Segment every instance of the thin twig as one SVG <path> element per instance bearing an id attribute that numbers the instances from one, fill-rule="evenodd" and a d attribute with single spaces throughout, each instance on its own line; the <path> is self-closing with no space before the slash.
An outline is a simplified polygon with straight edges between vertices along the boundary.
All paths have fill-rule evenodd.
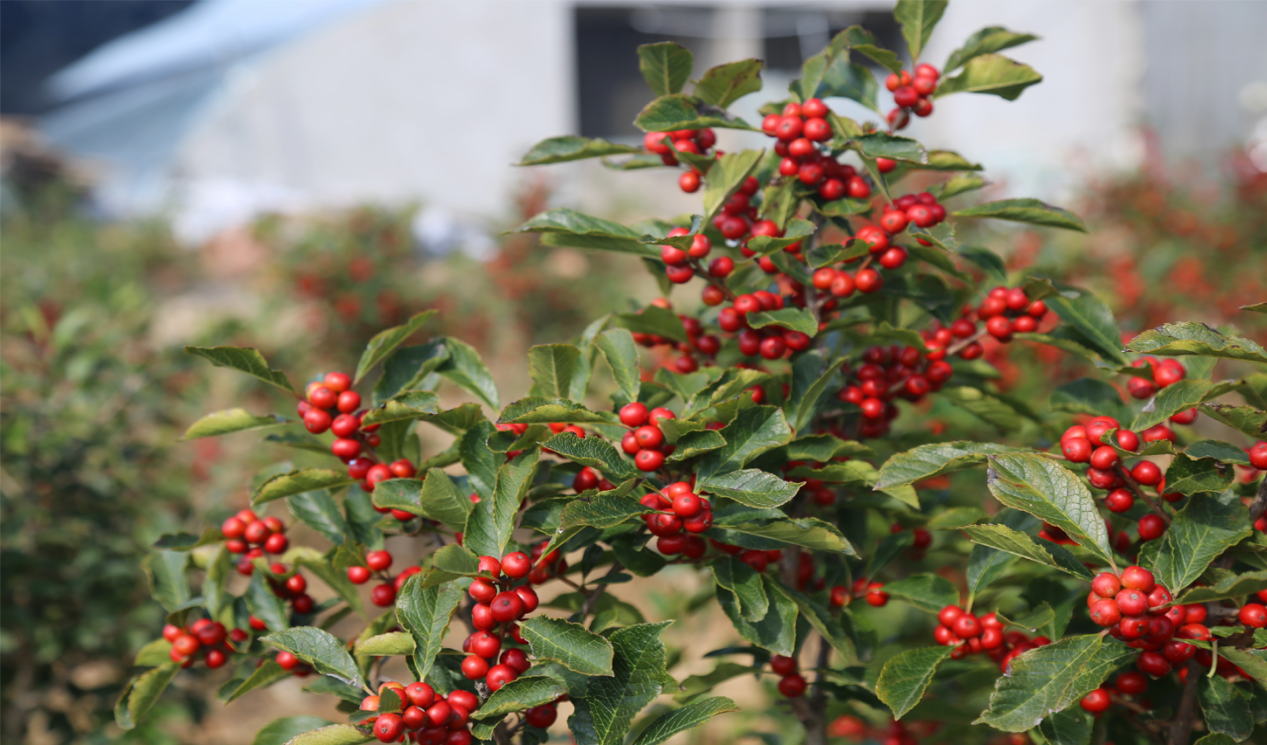
<path id="1" fill-rule="evenodd" d="M 1168 741 L 1169 745 L 1187 745 L 1191 735 L 1196 706 L 1197 683 L 1201 673 L 1200 667 L 1194 659 L 1190 659 L 1187 664 L 1187 677 L 1184 683 L 1182 695 L 1177 713 L 1172 721 Z"/>

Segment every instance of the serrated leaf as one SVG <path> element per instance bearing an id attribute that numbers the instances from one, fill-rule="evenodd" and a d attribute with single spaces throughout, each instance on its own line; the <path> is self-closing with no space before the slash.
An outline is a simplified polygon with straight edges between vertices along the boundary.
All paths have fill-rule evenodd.
<path id="1" fill-rule="evenodd" d="M 1010 674 L 999 678 L 988 709 L 973 723 L 983 723 L 1005 732 L 1024 732 L 1038 725 L 1042 720 L 1075 704 L 1087 693 L 1100 685 L 1112 671 L 1136 656 L 1136 651 L 1119 642 L 1096 635 L 1070 637 L 1027 652 L 1014 659 L 1010 666 Z"/>
<path id="2" fill-rule="evenodd" d="M 560 515 L 558 527 L 546 549 L 547 552 L 569 540 L 585 527 L 604 529 L 625 523 L 651 511 L 636 500 L 619 493 L 606 492 L 591 498 L 585 497 L 572 500 L 565 505 Z"/>
<path id="3" fill-rule="evenodd" d="M 1001 577 L 1017 561 L 1017 556 L 980 544 L 973 546 L 969 556 L 966 574 L 967 586 L 970 598 L 974 597 L 983 589 Z"/>
<path id="4" fill-rule="evenodd" d="M 640 71 L 655 95 L 662 96 L 679 93 L 689 78 L 693 65 L 693 53 L 678 43 L 665 41 L 660 43 L 640 45 L 637 50 L 640 62 Z"/>
<path id="5" fill-rule="evenodd" d="M 319 490 L 290 496 L 288 504 L 291 514 L 296 518 L 336 545 L 344 542 L 349 529 L 346 520 L 328 490 Z"/>
<path id="6" fill-rule="evenodd" d="M 895 73 L 900 73 L 903 66 L 901 61 L 897 54 L 889 50 L 880 48 L 877 40 L 873 33 L 860 26 L 851 26 L 837 34 L 831 43 L 832 48 L 846 48 L 851 51 L 855 51 L 868 57 L 881 66 Z"/>
<path id="7" fill-rule="evenodd" d="M 704 723 L 716 715 L 739 710 L 733 701 L 724 697 L 715 697 L 701 700 L 662 714 L 649 724 L 639 735 L 632 745 L 659 745 L 675 735 Z"/>
<path id="8" fill-rule="evenodd" d="M 421 514 L 431 519 L 436 520 L 455 530 L 465 526 L 468 516 L 474 507 L 468 495 L 459 490 L 447 474 L 437 468 L 428 471 L 422 485 L 419 505 Z"/>
<path id="9" fill-rule="evenodd" d="M 312 627 L 295 627 L 264 636 L 261 640 L 275 647 L 289 652 L 321 674 L 328 675 L 350 685 L 354 685 L 364 688 L 365 682 L 355 662 L 346 649 L 342 641 L 325 631 Z"/>
<path id="10" fill-rule="evenodd" d="M 1121 351 L 1121 334 L 1112 313 L 1106 305 L 1089 292 L 1060 283 L 1045 281 L 1038 286 L 1047 288 L 1041 299 L 1064 321 L 1072 326 L 1105 360 L 1116 363 L 1122 367 L 1127 367 L 1132 363 Z M 1028 338 L 1035 338 L 1051 344 L 1053 340 L 1040 339 L 1041 335 L 1024 335 Z"/>
<path id="11" fill-rule="evenodd" d="M 436 414 L 440 403 L 439 396 L 431 391 L 405 391 L 385 401 L 381 406 L 366 413 L 362 419 L 362 425 L 367 426 L 376 424 L 417 419 Z"/>
<path id="12" fill-rule="evenodd" d="M 942 647 L 918 648 L 905 651 L 889 659 L 882 669 L 876 683 L 876 694 L 892 711 L 895 719 L 899 720 L 920 702 L 938 667 L 950 655 L 951 647 Z"/>
<path id="13" fill-rule="evenodd" d="M 253 506 L 303 493 L 325 489 L 334 489 L 356 483 L 356 480 L 350 477 L 346 470 L 340 471 L 325 469 L 303 469 L 277 475 L 265 481 L 255 492 L 252 497 Z"/>
<path id="14" fill-rule="evenodd" d="M 783 250 L 797 243 L 814 234 L 816 227 L 812 222 L 794 217 L 784 226 L 784 236 L 754 236 L 749 238 L 746 244 L 749 249 L 762 256 Z M 791 307 L 785 310 L 796 310 Z"/>
<path id="15" fill-rule="evenodd" d="M 262 664 L 255 668 L 251 675 L 244 680 L 230 681 L 237 684 L 232 686 L 227 686 L 219 691 L 217 696 L 221 703 L 227 704 L 254 690 L 272 685 L 285 679 L 292 677 L 290 671 L 284 669 L 272 659 L 265 659 Z"/>
<path id="16" fill-rule="evenodd" d="M 791 500 L 798 492 L 803 484 L 786 481 L 772 474 L 754 469 L 743 469 L 710 476 L 696 485 L 699 491 L 726 497 L 747 506 L 765 509 L 780 506 Z"/>
<path id="17" fill-rule="evenodd" d="M 671 463 L 678 463 L 717 449 L 725 445 L 725 440 L 718 432 L 710 430 L 701 430 L 682 434 L 674 444 L 676 449 L 666 460 Z"/>
<path id="18" fill-rule="evenodd" d="M 567 399 L 573 378 L 577 373 L 577 368 L 581 358 L 581 351 L 570 344 L 551 344 L 531 347 L 528 352 L 529 374 L 534 384 L 533 394 L 549 398 Z"/>
<path id="19" fill-rule="evenodd" d="M 1263 689 L 1267 691 L 1267 651 L 1260 649 L 1244 649 L 1224 647 L 1220 647 L 1218 651 L 1221 656 L 1225 657 L 1240 668 Z"/>
<path id="20" fill-rule="evenodd" d="M 383 516 L 375 511 L 369 494 L 357 487 L 349 491 L 344 500 L 344 512 L 351 534 L 357 543 L 363 544 L 371 550 L 381 550 L 384 546 L 384 538 L 381 530 L 377 526 Z"/>
<path id="21" fill-rule="evenodd" d="M 991 218 L 1083 232 L 1087 232 L 1087 228 L 1080 218 L 1068 211 L 1031 198 L 1020 198 L 989 202 L 952 213 L 953 217 Z"/>
<path id="22" fill-rule="evenodd" d="M 1029 735 L 1040 745 L 1090 745 L 1095 720 L 1095 716 L 1076 706 L 1046 717 L 1037 728 L 1030 730 Z"/>
<path id="23" fill-rule="evenodd" d="M 1064 530 L 1071 538 L 1107 564 L 1111 563 L 1111 552 L 1104 523 L 1088 489 L 1075 475 L 1058 462 L 1035 454 L 1015 453 L 989 456 L 990 467 L 987 474 L 987 484 L 992 494 L 1006 506 L 1021 510 Z"/>
<path id="24" fill-rule="evenodd" d="M 406 581 L 396 602 L 395 616 L 401 627 L 412 636 L 414 643 L 412 667 L 419 679 L 425 679 L 442 647 L 451 617 L 464 597 L 463 589 L 452 582 L 424 588 L 421 577 L 415 576 Z"/>
<path id="25" fill-rule="evenodd" d="M 243 431 L 282 426 L 293 423 L 283 417 L 271 414 L 260 416 L 253 415 L 241 408 L 233 408 L 206 415 L 191 425 L 180 439 L 187 440 L 217 436 Z"/>
<path id="26" fill-rule="evenodd" d="M 587 630 L 581 625 L 543 616 L 534 616 L 521 623 L 520 630 L 537 660 L 553 660 L 576 673 L 589 676 L 613 676 L 613 642 Z"/>
<path id="27" fill-rule="evenodd" d="M 1193 442 L 1184 449 L 1184 453 L 1188 458 L 1199 459 L 1212 459 L 1222 462 L 1249 466 L 1249 460 L 1246 452 L 1242 449 L 1229 443 L 1215 440 L 1206 439 Z"/>
<path id="28" fill-rule="evenodd" d="M 707 480 L 713 475 L 740 469 L 752 460 L 763 453 L 786 444 L 792 440 L 792 431 L 781 409 L 770 406 L 756 406 L 742 411 L 731 423 L 720 431 L 727 442 L 726 446 L 711 452 L 701 460 L 697 472 L 699 478 Z"/>
<path id="29" fill-rule="evenodd" d="M 296 565 L 307 569 L 316 576 L 342 599 L 350 610 L 362 616 L 366 614 L 356 587 L 348 578 L 346 573 L 347 567 L 339 567 L 325 557 L 305 556 L 294 559 Z"/>
<path id="30" fill-rule="evenodd" d="M 437 310 L 429 310 L 413 315 L 404 324 L 381 331 L 370 340 L 358 363 L 354 383 L 360 381 L 369 370 L 392 353 L 395 349 L 423 326 L 430 318 L 436 314 Z"/>
<path id="31" fill-rule="evenodd" d="M 371 734 L 366 733 L 349 724 L 335 724 L 300 734 L 288 741 L 285 745 L 360 745 L 374 741 L 375 737 Z"/>
<path id="32" fill-rule="evenodd" d="M 411 390 L 418 386 L 442 364 L 448 359 L 449 354 L 442 337 L 423 344 L 400 348 L 388 357 L 384 364 L 383 371 L 373 390 L 373 401 L 377 405 L 407 390 Z"/>
<path id="33" fill-rule="evenodd" d="M 551 438 L 544 443 L 545 447 L 577 463 L 600 470 L 604 475 L 613 480 L 622 480 L 633 477 L 639 473 L 635 467 L 621 456 L 611 444 L 594 436 L 581 438 L 570 432 L 565 432 Z"/>
<path id="34" fill-rule="evenodd" d="M 187 553 L 173 550 L 157 550 L 150 553 L 143 562 L 143 568 L 147 576 L 151 595 L 170 613 L 183 606 L 192 596 L 185 570 L 189 557 Z"/>
<path id="35" fill-rule="evenodd" d="M 1027 87 L 1042 81 L 1043 77 L 1029 66 L 998 54 L 985 54 L 969 60 L 958 75 L 940 80 L 935 96 L 939 97 L 961 92 L 995 95 L 1009 101 L 1016 100 Z"/>
<path id="36" fill-rule="evenodd" d="M 464 545 L 479 555 L 502 556 L 510 543 L 516 517 L 536 473 L 539 461 L 539 453 L 534 449 L 524 452 L 504 464 L 498 471 L 492 495 L 474 505 L 466 521 L 464 533 Z"/>
<path id="37" fill-rule="evenodd" d="M 902 33 L 907 43 L 911 59 L 917 61 L 935 26 L 941 18 L 948 4 L 947 0 L 898 0 L 894 10 L 894 17 L 902 27 Z"/>
<path id="38" fill-rule="evenodd" d="M 939 391 L 943 399 L 973 414 L 985 422 L 995 427 L 1002 432 L 1018 430 L 1023 424 L 1023 414 L 1010 402 L 997 395 L 973 386 L 950 386 Z"/>
<path id="39" fill-rule="evenodd" d="M 808 596 L 777 581 L 770 581 L 769 586 L 792 600 L 805 620 L 835 649 L 847 666 L 855 666 L 861 664 L 856 645 L 842 625 L 840 619 L 819 603 Z"/>
<path id="40" fill-rule="evenodd" d="M 1016 555 L 1059 570 L 1088 581 L 1094 578 L 1092 573 L 1068 551 L 1058 544 L 1041 539 L 1037 539 L 1004 525 L 987 524 L 966 526 L 962 529 L 974 542 Z"/>
<path id="41" fill-rule="evenodd" d="M 815 518 L 791 519 L 778 510 L 749 510 L 745 508 L 744 512 L 734 517 L 724 516 L 716 517 L 709 535 L 731 544 L 764 550 L 782 548 L 788 545 L 798 545 L 816 550 L 855 556 L 856 552 L 853 547 L 834 525 Z M 719 510 L 715 515 L 722 515 Z"/>
<path id="42" fill-rule="evenodd" d="M 694 85 L 694 94 L 707 103 L 724 108 L 746 95 L 758 91 L 762 88 L 761 72 L 765 63 L 759 59 L 746 59 L 711 67 Z"/>
<path id="43" fill-rule="evenodd" d="M 567 208 L 556 208 L 538 214 L 517 228 L 515 232 L 533 232 L 542 233 L 553 238 L 553 245 L 561 245 L 634 254 L 659 259 L 659 249 L 639 243 L 640 236 L 637 231 L 614 222 L 583 214 Z"/>
<path id="44" fill-rule="evenodd" d="M 1053 410 L 1057 410 L 1096 415 L 1107 415 L 1122 419 L 1126 412 L 1121 395 L 1115 387 L 1101 380 L 1092 378 L 1082 378 L 1055 388 L 1050 399 L 1050 405 Z"/>
<path id="45" fill-rule="evenodd" d="M 1221 467 L 1217 461 L 1206 459 L 1193 459 L 1184 454 L 1179 454 L 1172 461 L 1166 472 L 1166 484 L 1165 489 L 1167 493 L 1178 493 L 1186 496 L 1204 492 L 1219 492 L 1231 486 L 1234 478 L 1233 469 L 1225 466 Z"/>
<path id="46" fill-rule="evenodd" d="M 880 157 L 919 164 L 928 164 L 928 153 L 920 143 L 912 138 L 880 132 L 874 132 L 855 138 L 860 153 L 870 158 Z"/>
<path id="47" fill-rule="evenodd" d="M 857 102 L 878 113 L 878 82 L 870 69 L 863 65 L 851 62 L 846 55 L 840 55 L 831 60 L 822 71 L 822 77 L 816 88 L 816 95 L 823 98 L 834 97 L 846 98 Z M 888 50 L 881 50 L 877 47 L 869 48 L 882 55 Z M 833 133 L 840 135 L 845 133 L 833 125 Z M 807 67 L 811 63 L 812 58 L 806 62 Z"/>
<path id="48" fill-rule="evenodd" d="M 470 487 L 484 499 L 491 495 L 496 480 L 497 468 L 503 459 L 487 447 L 487 439 L 497 429 L 490 423 L 484 422 L 466 432 L 458 442 L 458 450 L 463 467 L 467 473 Z"/>
<path id="49" fill-rule="evenodd" d="M 355 649 L 356 655 L 381 656 L 391 656 L 412 655 L 415 650 L 415 643 L 412 635 L 406 632 L 389 632 L 382 634 L 376 635 L 357 643 Z"/>
<path id="50" fill-rule="evenodd" d="M 582 404 L 564 399 L 534 397 L 520 399 L 508 405 L 503 411 L 499 419 L 500 423 L 548 424 L 553 423 L 613 423 L 618 420 L 610 414 L 591 411 Z"/>
<path id="51" fill-rule="evenodd" d="M 818 334 L 818 323 L 811 311 L 799 308 L 784 308 L 771 311 L 761 311 L 749 313 L 747 317 L 749 325 L 753 328 L 764 328 L 770 326 L 798 331 L 812 337 Z"/>
<path id="52" fill-rule="evenodd" d="M 991 54 L 1035 40 L 1040 38 L 1030 34 L 1012 32 L 1003 27 L 986 27 L 972 34 L 960 48 L 951 53 L 942 69 L 942 74 L 948 74 L 960 67 L 970 60 L 985 54 Z"/>
<path id="53" fill-rule="evenodd" d="M 665 648 L 659 637 L 669 622 L 654 624 L 642 624 L 618 630 L 612 634 L 610 644 L 614 652 L 611 673 L 606 676 L 591 678 L 586 697 L 574 700 L 575 711 L 567 723 L 577 745 L 617 745 L 623 742 L 637 713 L 660 693 L 665 677 Z"/>
<path id="54" fill-rule="evenodd" d="M 634 121 L 635 126 L 647 132 L 666 132 L 684 129 L 725 128 L 757 131 L 751 125 L 721 108 L 713 106 L 696 97 L 682 94 L 660 96 L 654 100 L 641 110 Z"/>
<path id="55" fill-rule="evenodd" d="M 988 455 L 1015 452 L 1014 448 L 993 443 L 982 443 L 962 441 L 918 446 L 904 453 L 895 454 L 880 467 L 876 489 L 884 489 L 913 484 L 926 479 L 984 464 Z"/>
<path id="56" fill-rule="evenodd" d="M 1267 412 L 1263 411 L 1251 406 L 1237 406 L 1224 404 L 1206 403 L 1199 407 L 1201 413 L 1205 414 L 1241 432 L 1257 439 L 1264 439 L 1267 435 Z"/>
<path id="57" fill-rule="evenodd" d="M 255 349 L 224 346 L 218 347 L 198 347 L 188 346 L 184 348 L 185 353 L 205 359 L 217 367 L 226 367 L 238 370 L 293 394 L 299 395 L 282 372 L 270 368 L 264 357 Z"/>
<path id="58" fill-rule="evenodd" d="M 1184 605 L 1209 602 L 1245 596 L 1267 588 L 1267 570 L 1260 570 L 1231 576 L 1213 585 L 1202 587 L 1193 587 L 1180 594 L 1176 593 L 1176 604 Z"/>
<path id="59" fill-rule="evenodd" d="M 742 150 L 737 152 L 729 152 L 721 156 L 707 174 L 703 197 L 704 209 L 703 221 L 707 226 L 727 201 L 744 183 L 760 162 L 764 151 Z"/>
<path id="60" fill-rule="evenodd" d="M 796 634 L 796 622 L 799 611 L 795 603 L 789 596 L 775 588 L 771 579 L 763 576 L 762 581 L 765 586 L 770 605 L 762 620 L 749 622 L 744 616 L 740 605 L 735 595 L 725 588 L 719 588 L 716 593 L 719 603 L 739 634 L 744 640 L 776 654 L 792 655 L 794 650 Z"/>
<path id="61" fill-rule="evenodd" d="M 115 723 L 122 729 L 131 730 L 138 724 L 181 669 L 178 663 L 169 661 L 159 666 L 132 678 L 124 688 L 114 708 Z"/>
<path id="62" fill-rule="evenodd" d="M 1254 730 L 1254 720 L 1251 714 L 1250 696 L 1234 684 L 1217 675 L 1203 677 L 1198 683 L 1198 699 L 1206 726 L 1210 731 L 1226 735 L 1238 742 L 1245 740 Z"/>
<path id="63" fill-rule="evenodd" d="M 1259 363 L 1267 363 L 1267 351 L 1260 345 L 1248 339 L 1225 336 L 1201 323 L 1185 322 L 1167 324 L 1142 332 L 1126 345 L 1127 349 L 1134 352 L 1164 356 L 1196 355 L 1241 360 Z"/>
<path id="64" fill-rule="evenodd" d="M 1159 391 L 1149 405 L 1136 416 L 1131 425 L 1131 430 L 1142 431 L 1156 424 L 1164 422 L 1173 415 L 1217 398 L 1236 389 L 1240 384 L 1239 380 L 1214 381 L 1195 379 L 1185 379 L 1172 384 Z"/>
<path id="65" fill-rule="evenodd" d="M 1154 561 L 1153 569 L 1159 582 L 1163 584 L 1173 593 L 1178 593 L 1198 578 L 1215 558 L 1253 532 L 1248 510 L 1233 490 L 1220 494 L 1204 494 L 1193 496 L 1175 516 L 1164 536 Z"/>
<path id="66" fill-rule="evenodd" d="M 464 342 L 447 336 L 444 343 L 450 355 L 435 371 L 442 376 L 476 396 L 487 405 L 495 410 L 500 408 L 498 392 L 490 372 L 475 349 Z"/>
<path id="67" fill-rule="evenodd" d="M 989 280 L 1001 284 L 1008 284 L 1008 273 L 1002 259 L 986 247 L 963 247 L 958 251 L 958 255 L 972 263 L 982 270 Z"/>
<path id="68" fill-rule="evenodd" d="M 618 388 L 619 397 L 617 403 L 623 405 L 637 401 L 641 385 L 641 372 L 637 347 L 629 330 L 625 329 L 609 329 L 596 336 L 595 344 L 607 363 Z"/>
<path id="69" fill-rule="evenodd" d="M 552 702 L 569 691 L 555 678 L 534 675 L 516 679 L 494 692 L 470 717 L 476 721 L 499 720 L 508 714 Z"/>
<path id="70" fill-rule="evenodd" d="M 613 320 L 616 325 L 635 333 L 646 333 L 681 342 L 687 342 L 688 338 L 685 329 L 680 318 L 670 310 L 656 306 L 649 306 L 636 313 L 617 314 Z"/>
<path id="71" fill-rule="evenodd" d="M 903 599 L 921 609 L 933 613 L 938 613 L 948 605 L 956 605 L 959 601 L 959 593 L 953 584 L 943 577 L 928 573 L 919 573 L 897 582 L 887 583 L 884 587 L 884 591 L 893 597 Z"/>
<path id="72" fill-rule="evenodd" d="M 542 165 L 615 155 L 644 153 L 640 147 L 612 143 L 600 138 L 590 138 L 575 136 L 560 136 L 545 139 L 535 145 L 523 157 L 517 165 L 522 166 Z"/>
<path id="73" fill-rule="evenodd" d="M 258 731 L 250 745 L 285 745 L 294 738 L 313 730 L 334 724 L 322 718 L 311 716 L 296 716 L 276 719 Z"/>
<path id="74" fill-rule="evenodd" d="M 770 605 L 761 575 L 748 565 L 731 556 L 726 556 L 715 559 L 710 567 L 719 586 L 731 592 L 737 601 L 740 615 L 749 622 L 758 622 L 765 617 L 769 610 Z"/>

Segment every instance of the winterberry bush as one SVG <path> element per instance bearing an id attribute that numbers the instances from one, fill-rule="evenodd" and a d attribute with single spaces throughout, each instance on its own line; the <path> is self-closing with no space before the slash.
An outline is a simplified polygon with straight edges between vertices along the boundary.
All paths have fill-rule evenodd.
<path id="1" fill-rule="evenodd" d="M 743 675 L 772 683 L 768 742 L 850 740 L 1074 743 L 1243 742 L 1267 716 L 1267 537 L 1263 537 L 1267 458 L 1267 352 L 1254 342 L 1195 323 L 1172 323 L 1123 341 L 1109 308 L 1089 293 L 1045 277 L 1009 277 L 994 252 L 956 240 L 958 222 L 989 218 L 1084 231 L 1075 214 L 1026 198 L 955 207 L 955 199 L 982 187 L 981 167 L 953 151 L 933 151 L 893 131 L 933 111 L 932 98 L 974 91 L 1014 99 L 1041 76 L 998 52 L 1034 38 L 993 26 L 976 33 L 938 69 L 919 58 L 946 3 L 903 0 L 896 7 L 914 70 L 856 26 L 839 34 L 755 127 L 725 111 L 737 98 L 760 90 L 761 61 L 746 60 L 706 70 L 686 93 L 693 57 L 672 42 L 640 48 L 641 68 L 656 97 L 636 119 L 647 135 L 642 148 L 568 136 L 539 142 L 523 166 L 602 157 L 618 168 L 672 168 L 685 192 L 703 191 L 698 215 L 627 226 L 560 208 L 537 214 L 518 230 L 543 234 L 543 243 L 630 254 L 661 280 L 665 298 L 593 321 L 575 341 L 529 350 L 530 395 L 505 405 L 474 348 L 446 335 L 406 346 L 430 312 L 374 336 L 352 373 L 324 372 L 299 389 L 251 348 L 188 348 L 189 353 L 247 373 L 297 399 L 297 419 L 230 409 L 195 422 L 187 439 L 274 427 L 270 440 L 330 458 L 329 467 L 273 469 L 254 478 L 250 505 L 204 533 L 166 536 L 148 563 L 155 595 L 171 615 L 116 712 L 121 726 L 131 726 L 182 668 L 226 668 L 218 696 L 228 702 L 289 676 L 313 677 L 307 691 L 336 697 L 347 722 L 284 717 L 262 731 L 256 744 L 543 742 L 564 725 L 578 745 L 652 745 L 738 707 L 711 689 Z M 669 622 L 649 623 L 623 584 L 669 570 L 704 576 L 708 589 L 690 609 L 720 608 L 735 632 L 669 656 L 661 636 Z M 1001 392 L 991 353 L 1010 343 L 1080 358 L 1087 376 L 1061 383 L 1042 401 Z M 879 81 L 861 59 L 885 68 L 896 107 L 881 126 L 839 116 L 824 101 L 847 97 L 881 113 Z M 716 129 L 746 130 L 768 138 L 769 148 L 719 152 Z M 676 679 L 672 659 L 686 653 L 717 662 L 712 672 Z M 323 538 L 324 549 L 290 543 L 286 523 L 298 520 Z M 448 449 L 422 453 L 420 427 L 451 435 Z M 437 387 L 455 385 L 478 400 L 445 409 Z M 676 284 L 701 297 L 676 311 L 667 298 Z M 1198 417 L 1227 439 L 1197 439 Z M 901 187 L 918 177 L 934 185 L 914 194 Z M 1210 380 L 1220 362 L 1240 377 Z"/>

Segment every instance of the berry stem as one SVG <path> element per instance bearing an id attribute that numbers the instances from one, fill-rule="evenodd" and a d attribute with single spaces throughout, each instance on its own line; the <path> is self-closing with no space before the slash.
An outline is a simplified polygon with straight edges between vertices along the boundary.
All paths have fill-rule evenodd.
<path id="1" fill-rule="evenodd" d="M 1115 471 L 1127 486 L 1136 496 L 1147 504 L 1153 512 L 1161 517 L 1168 527 L 1171 523 L 1171 519 L 1169 515 L 1161 509 L 1160 505 L 1151 497 L 1144 492 L 1138 483 L 1124 467 L 1120 461 L 1114 464 Z"/>
<path id="2" fill-rule="evenodd" d="M 981 339 L 988 333 L 984 325 L 975 331 L 971 336 L 956 342 L 945 349 L 946 357 L 951 357 L 969 345 Z"/>

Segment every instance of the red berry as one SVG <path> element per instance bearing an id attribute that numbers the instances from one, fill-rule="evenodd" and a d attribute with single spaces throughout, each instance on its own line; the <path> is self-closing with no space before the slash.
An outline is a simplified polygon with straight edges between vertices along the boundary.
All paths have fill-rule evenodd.
<path id="1" fill-rule="evenodd" d="M 524 605 L 522 600 L 516 593 L 507 591 L 497 594 L 489 604 L 492 611 L 493 618 L 499 622 L 510 622 L 518 619 L 524 611 Z"/>
<path id="2" fill-rule="evenodd" d="M 501 563 L 501 568 L 508 578 L 518 579 L 527 575 L 531 568 L 531 561 L 526 554 L 519 552 L 514 552 L 503 556 Z"/>
<path id="3" fill-rule="evenodd" d="M 807 687 L 807 683 L 804 677 L 796 673 L 785 676 L 780 680 L 777 687 L 780 693 L 787 698 L 795 698 L 803 695 Z"/>
<path id="4" fill-rule="evenodd" d="M 386 607 L 390 606 L 394 603 L 396 595 L 396 588 L 390 583 L 381 583 L 373 588 L 371 592 L 371 602 L 375 605 L 381 607 Z"/>
<path id="5" fill-rule="evenodd" d="M 555 704 L 545 704 L 527 709 L 525 713 L 525 719 L 528 725 L 543 729 L 550 727 L 557 720 L 557 710 Z"/>
<path id="6" fill-rule="evenodd" d="M 654 471 L 659 469 L 664 463 L 665 457 L 663 453 L 655 450 L 644 449 L 639 451 L 635 457 L 635 464 L 641 471 Z"/>
<path id="7" fill-rule="evenodd" d="M 338 394 L 337 402 L 336 406 L 341 413 L 351 413 L 355 411 L 359 408 L 361 401 L 360 395 L 354 391 L 348 390 Z"/>
<path id="8" fill-rule="evenodd" d="M 1167 527 L 1163 519 L 1155 514 L 1151 513 L 1141 517 L 1138 524 L 1140 539 L 1146 541 L 1154 540 L 1162 536 L 1165 532 Z"/>
<path id="9" fill-rule="evenodd" d="M 1156 584 L 1154 576 L 1149 570 L 1139 566 L 1129 566 L 1122 571 L 1121 582 L 1123 587 L 1131 589 L 1139 590 L 1146 593 L 1151 591 Z"/>
<path id="10" fill-rule="evenodd" d="M 1156 464 L 1149 461 L 1141 461 L 1134 466 L 1131 470 L 1132 477 L 1141 484 L 1148 486 L 1153 486 L 1157 484 L 1161 481 L 1162 474 L 1159 468 Z"/>
<path id="11" fill-rule="evenodd" d="M 1108 709 L 1111 703 L 1111 699 L 1109 694 L 1104 688 L 1098 688 L 1085 695 L 1080 702 L 1080 706 L 1086 711 L 1090 713 L 1097 714 L 1101 713 Z"/>
<path id="12" fill-rule="evenodd" d="M 371 551 L 366 554 L 366 566 L 373 571 L 383 571 L 389 568 L 392 564 L 393 558 L 389 551 L 382 550 Z"/>
<path id="13" fill-rule="evenodd" d="M 518 676 L 514 669 L 506 665 L 499 664 L 489 669 L 485 682 L 489 689 L 494 692 L 498 690 L 507 683 L 514 681 Z"/>
<path id="14" fill-rule="evenodd" d="M 1248 603 L 1241 608 L 1238 613 L 1238 620 L 1244 625 L 1255 628 L 1262 628 L 1267 627 L 1267 606 L 1256 603 Z"/>

